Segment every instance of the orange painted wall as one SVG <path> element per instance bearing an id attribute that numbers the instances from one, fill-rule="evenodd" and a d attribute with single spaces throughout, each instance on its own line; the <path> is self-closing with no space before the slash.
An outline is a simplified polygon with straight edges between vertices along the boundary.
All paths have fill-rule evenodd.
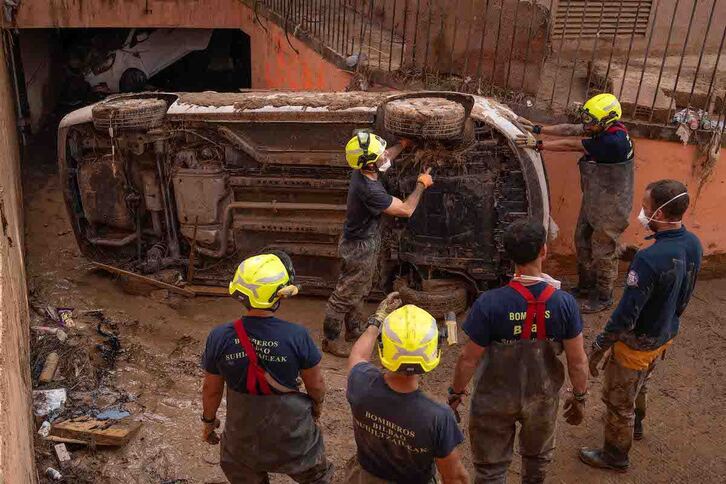
<path id="1" fill-rule="evenodd" d="M 118 27 L 209 28 L 226 28 L 241 29 L 250 36 L 252 55 L 252 87 L 258 89 L 279 88 L 307 90 L 344 90 L 352 76 L 328 62 L 302 42 L 289 35 L 290 42 L 295 50 L 288 43 L 283 29 L 260 14 L 256 20 L 253 10 L 239 0 L 126 0 L 112 1 L 68 0 L 59 1 L 35 0 L 24 0 L 19 6 L 14 27 L 23 28 Z"/>
<path id="2" fill-rule="evenodd" d="M 665 141 L 635 138 L 634 142 L 636 154 L 635 195 L 630 224 L 624 235 L 623 242 L 640 246 L 648 244 L 643 238 L 649 233 L 638 223 L 636 218 L 640 210 L 643 193 L 647 184 L 658 179 L 669 178 L 680 180 L 686 184 L 692 196 L 692 201 L 684 220 L 688 228 L 698 235 L 703 244 L 706 256 L 726 253 L 726 230 L 722 229 L 726 207 L 726 150 L 723 151 L 710 180 L 704 184 L 700 194 L 696 197 L 699 185 L 698 175 L 694 175 L 694 168 L 697 164 L 695 146 Z M 581 198 L 577 162 L 579 155 L 568 153 L 544 153 L 551 191 L 552 215 L 560 228 L 560 237 L 550 245 L 551 253 L 562 256 L 574 256 L 574 230 L 577 220 Z"/>

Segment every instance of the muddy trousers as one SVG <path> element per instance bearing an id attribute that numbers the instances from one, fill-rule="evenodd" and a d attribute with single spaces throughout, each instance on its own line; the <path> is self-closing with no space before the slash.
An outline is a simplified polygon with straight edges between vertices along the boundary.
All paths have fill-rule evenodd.
<path id="1" fill-rule="evenodd" d="M 603 449 L 614 461 L 626 461 L 632 444 L 634 423 L 636 414 L 644 419 L 646 413 L 647 399 L 647 387 L 655 365 L 655 361 L 645 370 L 634 370 L 623 367 L 614 357 L 610 357 L 605 368 L 602 399 L 606 406 L 604 418 L 604 444 Z"/>
<path id="2" fill-rule="evenodd" d="M 362 306 L 372 287 L 377 265 L 380 248 L 380 235 L 371 238 L 362 240 L 346 240 L 341 238 L 338 248 L 342 263 L 338 280 L 336 286 L 327 303 L 324 324 L 324 335 L 326 339 L 333 340 L 337 339 L 344 324 L 348 330 L 354 330 L 365 321 L 362 312 Z"/>
<path id="3" fill-rule="evenodd" d="M 221 460 L 220 465 L 226 477 L 231 484 L 270 484 L 268 472 L 258 472 L 239 461 L 231 460 Z M 305 471 L 293 474 L 286 474 L 294 481 L 301 484 L 328 484 L 331 480 L 333 469 L 332 464 L 326 460 Z"/>
<path id="4" fill-rule="evenodd" d="M 627 225 L 622 227 L 595 226 L 587 220 L 582 209 L 578 219 L 575 234 L 575 242 L 578 266 L 579 287 L 597 290 L 599 296 L 603 298 L 611 296 L 616 278 L 618 266 L 617 251 L 620 237 Z"/>
<path id="5" fill-rule="evenodd" d="M 353 456 L 346 465 L 344 482 L 347 484 L 396 484 L 392 481 L 382 479 L 364 470 L 358 461 L 357 456 Z M 439 484 L 435 475 L 429 482 L 420 484 Z"/>
<path id="6" fill-rule="evenodd" d="M 508 469 L 512 459 L 514 441 L 516 429 L 515 422 L 520 422 L 521 426 L 519 436 L 520 454 L 522 458 L 522 483 L 539 483 L 544 482 L 547 467 L 553 458 L 555 443 L 555 431 L 559 399 L 555 398 L 544 405 L 538 405 L 518 415 L 504 415 L 498 412 L 486 414 L 472 411 L 470 427 L 470 434 L 475 472 L 474 482 L 478 484 L 489 483 L 505 483 Z"/>

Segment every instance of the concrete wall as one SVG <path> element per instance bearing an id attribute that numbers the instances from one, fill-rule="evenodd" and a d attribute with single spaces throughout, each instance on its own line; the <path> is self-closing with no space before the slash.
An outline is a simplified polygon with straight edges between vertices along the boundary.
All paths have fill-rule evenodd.
<path id="1" fill-rule="evenodd" d="M 259 89 L 284 87 L 296 89 L 319 90 L 343 90 L 347 85 L 351 76 L 323 59 L 313 50 L 290 34 L 288 43 L 283 29 L 276 24 L 260 16 L 257 21 L 252 10 L 238 0 L 180 0 L 172 2 L 159 0 L 122 0 L 111 2 L 107 1 L 75 0 L 52 1 L 42 0 L 23 0 L 18 10 L 15 24 L 20 28 L 89 27 L 155 27 L 238 28 L 250 35 L 252 60 L 252 87 Z"/>
<path id="2" fill-rule="evenodd" d="M 711 256 L 712 264 L 716 264 L 726 252 L 726 232 L 723 228 L 724 208 L 726 184 L 726 151 L 722 151 L 711 178 L 704 183 L 700 191 L 702 157 L 698 156 L 697 147 L 692 145 L 685 146 L 674 142 L 636 138 L 634 142 L 636 156 L 635 195 L 630 224 L 624 235 L 623 242 L 640 246 L 650 243 L 643 238 L 649 234 L 636 220 L 641 207 L 641 202 L 645 187 L 648 183 L 664 178 L 678 179 L 686 184 L 692 197 L 690 207 L 684 219 L 687 227 L 699 236 L 703 244 L 706 256 Z M 545 152 L 544 156 L 547 169 L 551 193 L 552 216 L 560 227 L 560 236 L 550 247 L 551 251 L 561 263 L 563 272 L 574 272 L 574 230 L 577 220 L 581 198 L 577 162 L 579 155 L 572 153 L 561 153 Z M 706 262 L 704 270 L 717 270 Z"/>
<path id="3" fill-rule="evenodd" d="M 31 391 L 29 353 L 29 330 L 25 270 L 23 256 L 23 224 L 21 206 L 21 190 L 18 146 L 13 91 L 5 59 L 5 49 L 0 48 L 0 481 L 8 484 L 21 483 L 33 483 L 38 480 L 35 470 L 32 440 Z"/>

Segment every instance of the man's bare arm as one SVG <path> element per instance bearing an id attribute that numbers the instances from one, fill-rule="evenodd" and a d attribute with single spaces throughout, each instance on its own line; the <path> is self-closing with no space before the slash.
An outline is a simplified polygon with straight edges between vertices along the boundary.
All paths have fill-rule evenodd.
<path id="1" fill-rule="evenodd" d="M 312 368 L 301 370 L 300 375 L 304 383 L 307 394 L 317 403 L 322 403 L 324 399 L 326 391 L 326 387 L 320 363 Z"/>
<path id="2" fill-rule="evenodd" d="M 221 375 L 217 375 L 207 372 L 205 372 L 202 391 L 203 415 L 205 419 L 210 420 L 216 419 L 216 414 L 221 402 L 223 395 L 225 383 L 223 378 Z"/>
<path id="3" fill-rule="evenodd" d="M 485 348 L 478 345 L 471 340 L 462 350 L 456 365 L 452 387 L 456 393 L 463 393 L 466 389 L 468 384 L 475 372 L 478 364 L 485 350 Z"/>
<path id="4" fill-rule="evenodd" d="M 469 484 L 469 476 L 460 458 L 458 450 L 454 449 L 449 455 L 441 459 L 437 459 L 435 460 L 437 468 L 442 478 L 444 484 Z"/>
<path id="5" fill-rule="evenodd" d="M 394 196 L 390 206 L 383 212 L 391 216 L 407 218 L 411 217 L 418 205 L 423 194 L 426 189 L 424 185 L 418 182 L 413 192 L 403 201 L 395 197 Z"/>
<path id="6" fill-rule="evenodd" d="M 586 152 L 581 139 L 565 139 L 545 140 L 541 145 L 540 151 L 572 152 L 580 152 L 584 153 Z"/>
<path id="7" fill-rule="evenodd" d="M 587 391 L 588 383 L 588 361 L 584 346 L 584 341 L 582 333 L 574 338 L 563 340 L 563 344 L 567 362 L 567 368 L 570 380 L 574 391 L 579 394 L 583 394 Z"/>
<path id="8" fill-rule="evenodd" d="M 376 326 L 371 325 L 363 333 L 352 347 L 348 360 L 348 372 L 359 363 L 369 361 L 373 352 L 377 338 L 378 338 L 379 330 Z"/>

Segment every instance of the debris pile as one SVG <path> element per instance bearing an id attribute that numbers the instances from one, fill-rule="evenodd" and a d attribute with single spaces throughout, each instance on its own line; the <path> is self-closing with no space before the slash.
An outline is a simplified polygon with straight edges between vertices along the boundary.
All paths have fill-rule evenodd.
<path id="1" fill-rule="evenodd" d="M 134 401 L 136 397 L 120 391 L 113 386 L 112 377 L 117 357 L 124 352 L 117 333 L 118 325 L 106 317 L 102 309 L 78 310 L 39 305 L 36 301 L 30 301 L 34 312 L 31 317 L 31 374 L 33 386 L 33 409 L 37 430 L 35 446 L 37 463 L 49 481 L 84 482 L 95 482 L 93 473 L 78 464 L 78 456 L 98 448 L 124 446 L 140 430 L 141 422 L 135 420 L 124 404 Z"/>

